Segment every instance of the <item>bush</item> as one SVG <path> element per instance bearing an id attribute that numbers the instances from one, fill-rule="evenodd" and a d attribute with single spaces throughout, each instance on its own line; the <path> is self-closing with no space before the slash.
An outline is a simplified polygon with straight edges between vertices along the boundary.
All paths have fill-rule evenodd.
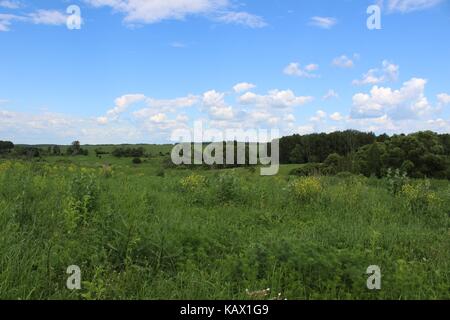
<path id="1" fill-rule="evenodd" d="M 289 183 L 288 188 L 289 195 L 293 197 L 296 201 L 301 202 L 310 202 L 318 198 L 322 191 L 322 185 L 320 179 L 313 177 L 308 177 L 304 178 L 297 179 Z"/>
<path id="2" fill-rule="evenodd" d="M 405 202 L 407 208 L 411 213 L 416 214 L 423 214 L 428 213 L 431 208 L 439 205 L 440 200 L 436 194 L 430 190 L 430 182 L 427 180 L 418 183 L 414 185 L 412 184 L 406 184 L 402 187 L 400 195 Z"/>
<path id="3" fill-rule="evenodd" d="M 218 201 L 223 202 L 227 202 L 238 199 L 242 191 L 240 179 L 233 174 L 227 173 L 219 176 L 215 181 L 215 190 L 216 196 Z"/>
<path id="4" fill-rule="evenodd" d="M 145 151 L 144 148 L 140 147 L 138 148 L 117 148 L 113 150 L 112 155 L 115 157 L 132 157 L 136 158 L 138 157 L 142 157 L 145 155 Z"/>
<path id="5" fill-rule="evenodd" d="M 113 171 L 112 166 L 108 165 L 103 165 L 101 169 L 101 175 L 106 178 L 108 178 L 112 177 L 113 173 Z"/>
<path id="6" fill-rule="evenodd" d="M 141 159 L 136 157 L 137 158 L 133 158 L 132 163 L 138 165 L 138 164 L 142 164 L 142 160 Z"/>
<path id="7" fill-rule="evenodd" d="M 391 194 L 395 196 L 396 195 L 401 191 L 404 185 L 408 182 L 408 178 L 406 172 L 401 172 L 398 168 L 394 171 L 391 170 L 393 169 L 388 169 L 387 174 L 387 178 L 388 188 Z"/>
<path id="8" fill-rule="evenodd" d="M 194 204 L 198 204 L 203 202 L 205 195 L 207 191 L 208 182 L 206 177 L 197 174 L 193 174 L 180 180 L 180 184 L 182 192 L 186 193 L 190 202 Z"/>

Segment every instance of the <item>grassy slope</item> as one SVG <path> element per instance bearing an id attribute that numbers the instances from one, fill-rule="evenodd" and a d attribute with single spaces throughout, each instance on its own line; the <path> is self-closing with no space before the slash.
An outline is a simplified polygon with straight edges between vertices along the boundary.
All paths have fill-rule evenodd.
<path id="1" fill-rule="evenodd" d="M 231 183 L 223 182 L 216 171 L 195 171 L 208 177 L 208 185 L 200 187 L 189 193 L 182 190 L 180 180 L 193 172 L 186 170 L 166 170 L 164 177 L 156 176 L 162 159 L 154 158 L 139 166 L 131 165 L 131 159 L 97 158 L 90 156 L 70 158 L 76 165 L 57 163 L 58 158 L 47 159 L 50 164 L 0 163 L 0 298 L 39 298 L 102 299 L 106 298 L 147 299 L 246 299 L 245 289 L 256 290 L 271 287 L 273 297 L 279 292 L 287 299 L 363 299 L 450 298 L 450 240 L 449 225 L 450 189 L 447 181 L 434 181 L 432 187 L 440 200 L 427 212 L 411 213 L 402 197 L 393 197 L 387 190 L 386 181 L 360 178 L 321 178 L 323 190 L 311 201 L 293 201 L 287 174 L 293 166 L 283 166 L 278 177 L 263 177 L 246 169 L 229 170 L 238 180 Z M 66 267 L 74 264 L 81 266 L 84 288 L 76 293 L 65 289 Z M 371 292 L 366 289 L 366 270 L 369 265 L 380 265 L 383 274 L 382 291 Z M 104 163 L 114 164 L 111 178 L 99 168 Z"/>

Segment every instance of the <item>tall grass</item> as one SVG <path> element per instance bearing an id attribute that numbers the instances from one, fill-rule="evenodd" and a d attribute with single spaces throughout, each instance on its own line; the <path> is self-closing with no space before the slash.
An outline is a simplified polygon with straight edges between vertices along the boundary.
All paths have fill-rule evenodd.
<path id="1" fill-rule="evenodd" d="M 165 175 L 159 175 L 156 166 L 127 167 L 115 166 L 111 169 L 93 165 L 85 167 L 60 164 L 35 164 L 16 161 L 0 163 L 0 299 L 247 299 L 246 289 L 252 291 L 271 288 L 268 298 L 276 298 L 279 292 L 286 299 L 450 299 L 450 239 L 449 226 L 450 190 L 448 181 L 432 181 L 430 185 L 411 181 L 396 194 L 390 192 L 389 181 L 350 176 L 293 180 L 286 177 L 260 177 L 246 170 L 215 172 L 165 170 Z M 71 265 L 79 265 L 82 272 L 82 290 L 72 292 L 66 288 L 66 268 Z M 369 265 L 380 265 L 382 272 L 382 291 L 368 291 L 366 270 Z"/>

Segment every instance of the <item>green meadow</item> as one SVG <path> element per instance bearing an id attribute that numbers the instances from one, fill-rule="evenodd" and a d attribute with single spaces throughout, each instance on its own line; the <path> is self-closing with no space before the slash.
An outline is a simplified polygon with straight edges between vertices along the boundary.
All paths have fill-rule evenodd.
<path id="1" fill-rule="evenodd" d="M 331 176 L 296 177 L 288 174 L 302 165 L 284 165 L 277 176 L 261 177 L 258 168 L 241 168 L 221 170 L 207 170 L 203 168 L 170 168 L 163 165 L 171 146 L 144 146 L 153 157 L 143 158 L 142 164 L 133 164 L 130 158 L 117 158 L 107 153 L 96 158 L 93 145 L 88 156 L 50 156 L 35 160 L 0 159 L 0 299 L 247 299 L 255 297 L 250 293 L 270 288 L 259 299 L 450 299 L 450 183 L 446 180 L 437 180 L 364 177 L 350 174 Z M 82 290 L 68 290 L 66 269 L 72 265 L 81 267 Z M 382 274 L 381 290 L 369 290 L 367 268 L 373 265 L 379 266 Z M 103 151 L 111 151 L 114 146 L 102 146 Z"/>

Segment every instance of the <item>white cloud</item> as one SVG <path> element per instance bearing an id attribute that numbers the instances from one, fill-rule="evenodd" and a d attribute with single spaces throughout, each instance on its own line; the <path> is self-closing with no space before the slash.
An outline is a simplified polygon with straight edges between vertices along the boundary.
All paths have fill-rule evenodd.
<path id="1" fill-rule="evenodd" d="M 167 115 L 163 113 L 159 113 L 155 115 L 150 118 L 150 120 L 157 123 L 161 123 L 165 121 L 167 119 Z"/>
<path id="2" fill-rule="evenodd" d="M 330 114 L 330 119 L 334 121 L 338 121 L 338 122 L 343 120 L 345 118 L 338 112 L 333 113 L 331 116 Z"/>
<path id="3" fill-rule="evenodd" d="M 354 66 L 354 62 L 349 58 L 345 55 L 341 55 L 343 56 L 337 57 L 332 61 L 332 64 L 337 67 L 344 68 L 351 68 Z"/>
<path id="4" fill-rule="evenodd" d="M 138 102 L 144 101 L 146 98 L 146 96 L 142 94 L 128 94 L 120 97 L 115 100 L 115 107 L 111 109 L 107 112 L 107 115 L 114 118 L 126 111 L 127 108 L 131 105 Z"/>
<path id="5" fill-rule="evenodd" d="M 67 15 L 56 10 L 38 10 L 36 11 L 25 15 L 3 14 L 0 13 L 0 32 L 10 31 L 10 27 L 13 21 L 37 24 L 38 25 L 55 25 L 53 26 L 62 25 L 66 25 Z"/>
<path id="6" fill-rule="evenodd" d="M 9 14 L 1 14 L 0 12 L 0 32 L 5 32 L 10 30 L 10 26 L 13 21 L 22 21 L 25 19 L 22 17 L 17 15 Z"/>
<path id="7" fill-rule="evenodd" d="M 157 99 L 144 97 L 147 107 L 133 112 L 133 116 L 139 119 L 150 119 L 155 116 L 159 114 L 174 113 L 178 112 L 178 110 L 191 107 L 198 103 L 199 103 L 199 97 L 194 95 L 187 95 L 189 96 L 172 99 Z"/>
<path id="8" fill-rule="evenodd" d="M 285 116 L 283 120 L 287 122 L 291 122 L 292 123 L 296 121 L 296 119 L 294 115 L 293 114 L 289 114 Z"/>
<path id="9" fill-rule="evenodd" d="M 441 106 L 444 105 L 450 104 L 450 95 L 445 93 L 442 93 L 437 95 L 438 102 Z"/>
<path id="10" fill-rule="evenodd" d="M 154 0 L 150 1 L 146 0 L 86 0 L 84 1 L 96 7 L 100 7 L 107 6 L 113 8 L 115 11 L 124 13 L 125 15 L 124 21 L 127 23 L 156 23 L 164 20 L 173 19 L 179 20 L 184 18 L 189 15 L 200 14 L 208 14 L 224 8 L 228 6 L 228 0 Z"/>
<path id="11" fill-rule="evenodd" d="M 396 12 L 405 13 L 422 10 L 431 8 L 438 5 L 445 0 L 388 0 L 387 8 L 390 13 Z"/>
<path id="12" fill-rule="evenodd" d="M 65 25 L 67 20 L 67 15 L 56 10 L 37 10 L 37 11 L 28 15 L 28 16 L 34 24 L 55 25 Z"/>
<path id="13" fill-rule="evenodd" d="M 330 17 L 323 17 L 315 16 L 310 19 L 310 25 L 325 29 L 329 29 L 336 25 L 338 21 L 337 20 L 336 18 Z"/>
<path id="14" fill-rule="evenodd" d="M 243 92 L 248 91 L 256 87 L 257 86 L 251 83 L 243 82 L 244 83 L 239 83 L 234 86 L 233 88 L 234 92 L 239 93 Z"/>
<path id="15" fill-rule="evenodd" d="M 227 105 L 225 101 L 225 94 L 218 92 L 214 90 L 209 91 L 204 93 L 202 98 L 203 106 L 209 114 L 211 118 L 221 120 L 232 119 L 234 116 L 233 108 Z"/>
<path id="16" fill-rule="evenodd" d="M 310 64 L 306 66 L 305 65 L 305 70 L 309 72 L 311 72 L 315 71 L 319 69 L 319 66 L 316 64 Z"/>
<path id="17" fill-rule="evenodd" d="M 283 73 L 286 75 L 290 76 L 294 76 L 308 78 L 317 78 L 318 76 L 319 75 L 315 74 L 311 72 L 318 70 L 319 66 L 316 64 L 311 64 L 307 65 L 303 70 L 302 68 L 298 62 L 293 62 L 284 68 Z"/>
<path id="18" fill-rule="evenodd" d="M 178 98 L 165 100 L 161 100 L 150 98 L 147 99 L 147 103 L 149 107 L 158 109 L 163 110 L 168 110 L 172 111 L 179 108 L 185 108 L 190 107 L 194 105 L 199 102 L 199 97 L 194 95 L 187 95 L 189 96 Z"/>
<path id="19" fill-rule="evenodd" d="M 302 125 L 304 126 L 299 126 L 297 129 L 297 133 L 301 135 L 305 135 L 309 134 L 314 133 L 315 129 L 313 125 Z"/>
<path id="20" fill-rule="evenodd" d="M 160 22 L 166 20 L 182 20 L 189 16 L 198 15 L 204 16 L 223 23 L 244 25 L 253 28 L 260 28 L 267 25 L 263 18 L 246 12 L 229 11 L 234 5 L 228 0 L 128 0 L 86 0 L 84 1 L 95 7 L 109 7 L 125 15 L 124 20 L 125 24 L 151 24 Z"/>
<path id="21" fill-rule="evenodd" d="M 331 89 L 323 96 L 323 100 L 329 100 L 335 98 L 339 98 L 339 96 L 338 94 L 335 90 Z"/>
<path id="22" fill-rule="evenodd" d="M 243 95 L 239 98 L 239 102 L 245 105 L 253 105 L 257 107 L 272 109 L 270 108 L 278 109 L 282 109 L 296 107 L 301 106 L 312 101 L 314 97 L 308 96 L 296 96 L 292 90 L 272 90 L 266 95 L 258 95 L 252 92 L 248 92 Z"/>
<path id="23" fill-rule="evenodd" d="M 370 94 L 358 93 L 353 96 L 352 118 L 378 118 L 386 115 L 395 120 L 408 119 L 416 119 L 430 114 L 432 108 L 427 99 L 424 92 L 427 80 L 418 78 L 414 78 L 404 83 L 400 90 L 394 90 L 387 88 L 375 86 L 371 89 Z"/>
<path id="24" fill-rule="evenodd" d="M 229 12 L 219 17 L 218 16 L 217 20 L 228 24 L 232 24 L 243 25 L 252 28 L 262 28 L 268 25 L 262 17 L 245 12 Z"/>
<path id="25" fill-rule="evenodd" d="M 327 117 L 327 113 L 322 110 L 318 110 L 316 113 L 316 115 L 311 118 L 310 119 L 311 122 L 319 122 L 326 118 Z"/>
<path id="26" fill-rule="evenodd" d="M 7 0 L 2 0 L 4 1 L 0 1 L 0 7 L 3 7 L 9 9 L 17 9 L 21 7 L 22 7 L 22 5 L 21 3 L 17 1 Z"/>
<path id="27" fill-rule="evenodd" d="M 364 74 L 361 80 L 354 80 L 352 85 L 371 85 L 378 84 L 390 81 L 394 81 L 398 80 L 399 74 L 399 66 L 392 63 L 386 60 L 383 60 L 381 68 L 370 69 L 366 74 Z"/>

